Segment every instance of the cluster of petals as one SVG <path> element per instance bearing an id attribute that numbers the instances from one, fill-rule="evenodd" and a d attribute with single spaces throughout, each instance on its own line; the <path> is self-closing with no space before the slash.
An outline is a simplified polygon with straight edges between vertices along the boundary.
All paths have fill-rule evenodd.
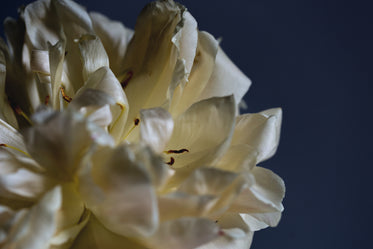
<path id="1" fill-rule="evenodd" d="M 285 191 L 283 180 L 271 171 L 256 165 L 274 155 L 278 145 L 281 122 L 281 109 L 271 109 L 253 114 L 239 114 L 239 105 L 251 82 L 228 58 L 212 35 L 198 30 L 196 21 L 184 6 L 169 0 L 158 1 L 148 4 L 139 15 L 134 31 L 98 13 L 89 13 L 81 6 L 71 0 L 39 0 L 21 9 L 19 20 L 7 18 L 4 23 L 7 42 L 0 41 L 0 247 L 6 249 L 60 249 L 71 248 L 108 249 L 131 248 L 180 249 L 249 248 L 255 231 L 278 224 L 283 210 L 282 201 Z"/>

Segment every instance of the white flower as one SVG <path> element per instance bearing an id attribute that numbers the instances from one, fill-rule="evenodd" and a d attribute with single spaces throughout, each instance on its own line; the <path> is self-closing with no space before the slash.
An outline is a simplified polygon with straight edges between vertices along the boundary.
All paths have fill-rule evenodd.
<path id="1" fill-rule="evenodd" d="M 238 105 L 252 82 L 228 59 L 213 36 L 205 32 L 198 31 L 196 21 L 184 7 L 170 0 L 149 3 L 140 14 L 134 32 L 98 13 L 88 13 L 79 5 L 69 0 L 40 0 L 27 6 L 21 13 L 20 20 L 6 19 L 5 27 L 8 44 L 0 43 L 0 151 L 0 245 L 4 248 L 163 248 L 200 248 L 250 248 L 253 232 L 269 226 L 276 226 L 280 219 L 285 188 L 282 180 L 271 171 L 256 165 L 274 155 L 279 141 L 282 109 L 271 109 L 255 114 L 238 115 Z"/>

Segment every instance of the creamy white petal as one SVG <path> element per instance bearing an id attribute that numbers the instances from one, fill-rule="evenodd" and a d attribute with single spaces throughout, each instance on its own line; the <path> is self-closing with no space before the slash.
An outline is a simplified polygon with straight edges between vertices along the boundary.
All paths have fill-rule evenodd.
<path id="1" fill-rule="evenodd" d="M 199 99 L 204 99 L 209 98 L 215 96 L 224 96 L 228 95 L 233 94 L 237 105 L 238 105 L 244 95 L 248 90 L 251 84 L 251 82 L 233 63 L 227 56 L 219 46 L 219 48 L 216 56 L 215 65 L 213 72 Z"/>
<path id="2" fill-rule="evenodd" d="M 115 104 L 111 105 L 111 110 L 113 121 L 109 127 L 109 132 L 113 137 L 117 143 L 121 142 L 124 138 L 126 134 L 124 132 L 124 124 L 126 123 L 129 107 L 126 96 L 119 82 L 111 70 L 107 67 L 103 67 L 91 74 L 84 86 L 80 90 L 79 92 L 82 92 L 90 88 L 101 91 L 105 93 L 111 97 L 115 102 Z"/>
<path id="3" fill-rule="evenodd" d="M 253 233 L 242 218 L 237 214 L 230 213 L 226 213 L 221 217 L 217 220 L 217 224 L 219 225 L 221 229 L 220 236 L 216 239 L 212 241 L 197 248 L 198 249 L 227 249 L 225 248 L 234 249 L 241 249 L 246 248 L 246 249 L 250 248 L 253 236 Z"/>
<path id="4" fill-rule="evenodd" d="M 252 147 L 246 144 L 237 144 L 235 145 L 231 145 L 227 151 L 221 159 L 217 163 L 214 167 L 221 169 L 230 171 L 235 172 L 250 172 L 252 168 L 256 165 L 257 161 L 256 160 L 258 152 Z"/>
<path id="5" fill-rule="evenodd" d="M 181 18 L 181 7 L 172 1 L 157 1 L 147 5 L 140 14 L 136 23 L 134 35 L 128 47 L 125 57 L 122 74 L 119 78 L 125 89 L 130 107 L 129 114 L 129 120 L 133 120 L 139 117 L 139 113 L 140 109 L 150 108 L 163 105 L 166 101 L 167 97 L 168 87 L 171 82 L 178 55 L 178 51 L 172 40 L 178 25 L 182 25 Z M 132 123 L 126 123 L 126 129 L 127 133 L 132 127 Z"/>
<path id="6" fill-rule="evenodd" d="M 71 248 L 72 249 L 101 249 L 105 248 L 110 249 L 121 249 L 125 248 L 132 249 L 146 249 L 146 248 L 128 238 L 119 235 L 112 232 L 106 228 L 92 215 L 87 225 L 78 236 Z"/>
<path id="7" fill-rule="evenodd" d="M 0 119 L 1 119 L 8 123 L 12 126 L 16 128 L 18 127 L 17 121 L 13 111 L 8 101 L 8 97 L 6 95 L 5 90 L 6 70 L 6 61 L 4 53 L 0 50 L 0 103 L 1 107 L 0 112 Z"/>
<path id="8" fill-rule="evenodd" d="M 10 148 L 7 148 L 12 152 L 19 155 L 23 155 L 24 156 L 25 154 L 19 151 L 23 151 L 26 152 L 26 147 L 23 141 L 22 135 L 15 129 L 7 123 L 1 119 L 0 120 L 0 144 L 2 144 L 2 147 L 9 145 L 19 150 L 15 150 Z"/>
<path id="9" fill-rule="evenodd" d="M 280 132 L 282 117 L 282 110 L 279 108 L 275 108 L 264 111 L 257 114 L 245 114 L 237 117 L 235 129 L 232 141 L 232 145 L 242 144 L 246 144 L 252 148 L 257 151 L 257 156 L 256 162 L 258 163 L 267 159 L 271 157 L 275 153 L 278 146 L 280 136 Z"/>
<path id="10" fill-rule="evenodd" d="M 90 163 L 81 173 L 80 180 L 80 192 L 82 197 L 86 202 L 87 207 L 90 209 L 102 224 L 111 231 L 120 235 L 133 237 L 142 236 L 148 236 L 153 233 L 158 224 L 158 212 L 155 192 L 152 186 L 150 178 L 142 164 L 144 164 L 134 154 L 130 147 L 123 145 L 113 149 L 107 147 L 95 152 Z"/>
<path id="11" fill-rule="evenodd" d="M 219 229 L 215 222 L 210 220 L 199 218 L 182 218 L 178 219 L 161 223 L 159 228 L 156 233 L 152 236 L 143 240 L 143 243 L 152 248 L 157 249 L 172 249 L 176 248 L 181 249 L 192 249 L 197 247 L 218 237 Z"/>
<path id="12" fill-rule="evenodd" d="M 57 187 L 50 191 L 34 206 L 30 210 L 23 213 L 22 216 L 13 227 L 8 236 L 4 249 L 9 249 L 13 248 L 22 249 L 48 249 L 50 241 L 56 229 L 56 214 L 61 205 L 61 189 Z"/>
<path id="13" fill-rule="evenodd" d="M 112 139 L 106 132 L 93 124 L 88 122 L 81 114 L 68 111 L 58 113 L 55 112 L 45 115 L 45 111 L 35 114 L 34 121 L 40 122 L 25 131 L 24 134 L 27 150 L 34 159 L 54 177 L 66 180 L 72 179 L 86 153 L 90 150 L 93 143 L 113 144 Z"/>
<path id="14" fill-rule="evenodd" d="M 109 60 L 103 45 L 98 37 L 94 35 L 90 35 L 86 34 L 87 35 L 82 35 L 79 39 L 79 47 L 83 66 L 82 70 L 83 76 L 83 80 L 86 81 L 89 77 L 92 74 L 98 69 L 102 67 L 109 67 Z"/>
<path id="15" fill-rule="evenodd" d="M 213 36 L 205 32 L 198 32 L 198 44 L 195 55 L 192 68 L 188 76 L 188 80 L 184 86 L 180 84 L 175 90 L 171 105 L 170 110 L 173 116 L 176 116 L 183 112 L 194 103 L 195 103 L 202 92 L 205 86 L 210 78 L 214 68 L 215 62 L 214 62 L 218 47 L 218 43 Z"/>
<path id="16" fill-rule="evenodd" d="M 133 35 L 133 31 L 131 29 L 124 27 L 122 23 L 108 19 L 107 17 L 99 13 L 91 12 L 90 15 L 92 21 L 93 27 L 95 32 L 102 42 L 108 56 L 110 64 L 110 68 L 117 77 L 122 73 L 123 69 L 123 63 L 128 44 Z"/>
<path id="17" fill-rule="evenodd" d="M 208 164 L 218 160 L 222 153 L 226 149 L 229 144 L 233 131 L 235 115 L 235 108 L 233 96 L 226 96 L 228 97 L 213 98 L 196 103 L 176 119 L 172 136 L 166 147 L 166 151 L 177 150 L 183 149 L 188 150 L 183 153 L 167 153 L 174 158 L 175 162 L 172 166 L 175 168 L 180 168 L 197 161 L 201 164 Z"/>
<path id="18" fill-rule="evenodd" d="M 256 183 L 244 189 L 239 196 L 235 201 L 232 206 L 230 210 L 242 213 L 265 213 L 282 212 L 283 210 L 282 200 L 283 200 L 285 193 L 285 186 L 283 180 L 278 176 L 271 171 L 267 169 L 260 167 L 255 167 L 252 171 Z"/>
<path id="19" fill-rule="evenodd" d="M 150 146 L 156 153 L 160 153 L 164 150 L 165 146 L 171 137 L 174 124 L 171 115 L 167 111 L 162 108 L 152 108 L 150 109 L 145 109 L 140 111 L 140 140 L 144 142 Z"/>
<path id="20" fill-rule="evenodd" d="M 269 226 L 274 227 L 278 224 L 281 218 L 281 212 L 274 212 L 272 213 L 267 213 L 247 214 L 240 214 L 241 217 L 246 223 L 249 227 L 251 231 L 257 231 L 265 228 Z"/>

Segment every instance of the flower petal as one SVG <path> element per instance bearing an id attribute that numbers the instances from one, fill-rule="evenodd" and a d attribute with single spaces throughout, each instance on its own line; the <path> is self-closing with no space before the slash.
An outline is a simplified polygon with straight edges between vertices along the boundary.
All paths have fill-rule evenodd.
<path id="1" fill-rule="evenodd" d="M 174 124 L 173 125 L 173 120 L 171 116 L 167 111 L 162 108 L 154 108 L 150 109 L 145 109 L 140 111 L 140 139 L 150 146 L 154 152 L 159 153 L 164 152 L 165 147 L 171 136 Z"/>
<path id="2" fill-rule="evenodd" d="M 6 60 L 3 52 L 0 49 L 0 103 L 1 107 L 0 112 L 0 119 L 1 119 L 8 123 L 12 126 L 17 128 L 18 126 L 16 118 L 12 109 L 10 105 L 9 106 L 8 98 L 6 95 L 5 90 L 6 70 Z"/>
<path id="3" fill-rule="evenodd" d="M 218 47 L 218 43 L 213 36 L 205 32 L 198 32 L 198 44 L 195 55 L 192 68 L 188 76 L 188 80 L 185 85 L 186 86 L 180 85 L 176 89 L 173 97 L 171 106 L 170 111 L 173 116 L 177 116 L 182 113 L 194 103 L 196 102 L 210 78 L 214 68 L 215 62 L 214 62 Z"/>
<path id="4" fill-rule="evenodd" d="M 86 81 L 92 73 L 93 73 L 98 69 L 102 67 L 109 67 L 109 60 L 103 45 L 98 37 L 94 35 L 87 34 L 83 35 L 79 38 L 79 46 L 82 62 L 82 66 L 83 80 Z"/>
<path id="5" fill-rule="evenodd" d="M 238 105 L 244 95 L 248 90 L 251 84 L 251 82 L 233 63 L 227 56 L 219 46 L 219 48 L 216 57 L 214 70 L 208 82 L 199 99 L 204 99 L 216 96 L 224 96 L 228 95 L 233 94 L 237 105 Z"/>
<path id="6" fill-rule="evenodd" d="M 55 112 L 42 111 L 34 115 L 35 125 L 25 131 L 24 134 L 27 150 L 38 163 L 45 168 L 50 175 L 60 179 L 67 180 L 72 179 L 82 160 L 91 147 L 93 143 L 113 144 L 112 138 L 103 130 L 93 124 L 88 122 L 81 114 L 68 111 L 59 113 Z"/>
<path id="7" fill-rule="evenodd" d="M 172 249 L 176 248 L 181 249 L 191 249 L 208 242 L 214 239 L 218 236 L 219 230 L 217 225 L 213 221 L 205 219 L 199 218 L 182 218 L 172 221 L 168 221 L 161 223 L 159 228 L 156 233 L 152 236 L 143 240 L 143 243 L 152 248 L 157 249 Z"/>
<path id="8" fill-rule="evenodd" d="M 12 152 L 19 155 L 23 155 L 24 157 L 24 153 L 20 152 L 21 151 L 25 152 L 26 151 L 26 147 L 23 141 L 22 135 L 15 129 L 7 123 L 1 119 L 0 120 L 0 143 L 4 146 L 12 146 L 12 147 L 17 149 L 18 150 L 8 149 Z"/>
<path id="9" fill-rule="evenodd" d="M 115 104 L 111 106 L 111 110 L 113 121 L 109 127 L 109 131 L 117 143 L 121 142 L 125 138 L 124 128 L 124 124 L 126 123 L 128 111 L 128 105 L 127 98 L 120 84 L 115 76 L 111 70 L 107 67 L 102 67 L 91 74 L 84 86 L 80 89 L 78 93 L 80 93 L 90 88 L 104 92 L 114 100 Z"/>
<path id="10" fill-rule="evenodd" d="M 101 249 L 105 248 L 112 249 L 121 249 L 125 248 L 136 249 L 146 249 L 146 248 L 128 238 L 119 235 L 112 232 L 106 228 L 92 215 L 87 225 L 78 236 L 71 248 L 72 249 Z"/>
<path id="11" fill-rule="evenodd" d="M 246 144 L 252 148 L 257 151 L 257 157 L 256 162 L 258 163 L 263 161 L 271 157 L 275 152 L 278 146 L 280 135 L 280 130 L 282 117 L 282 110 L 279 108 L 275 109 L 271 109 L 261 112 L 257 114 L 245 114 L 237 117 L 235 129 L 232 141 L 232 145 L 242 144 Z"/>
<path id="12" fill-rule="evenodd" d="M 123 145 L 114 149 L 108 148 L 103 148 L 95 153 L 92 158 L 91 165 L 88 165 L 81 173 L 81 182 L 80 191 L 87 204 L 87 206 L 95 215 L 102 224 L 111 231 L 123 236 L 129 236 L 133 237 L 150 235 L 158 225 L 158 212 L 155 193 L 151 183 L 151 179 L 142 165 L 147 162 L 141 161 L 141 158 L 137 158 L 133 150 L 128 145 Z"/>
<path id="13" fill-rule="evenodd" d="M 14 229 L 11 230 L 8 236 L 4 249 L 16 248 L 25 249 L 48 249 L 50 241 L 55 232 L 56 226 L 56 214 L 61 205 L 61 189 L 57 187 L 50 191 L 34 206 L 28 211 L 24 211 L 21 217 L 15 225 L 13 225 Z"/>
<path id="14" fill-rule="evenodd" d="M 255 184 L 254 184 L 243 190 L 233 204 L 230 210 L 242 213 L 265 213 L 282 212 L 283 210 L 282 200 L 283 200 L 285 193 L 285 186 L 283 180 L 278 176 L 271 171 L 267 169 L 260 167 L 255 167 L 252 171 L 252 173 L 255 178 Z"/>
<path id="15" fill-rule="evenodd" d="M 176 119 L 172 136 L 166 147 L 166 151 L 170 151 L 169 155 L 175 158 L 175 162 L 172 166 L 175 168 L 181 168 L 189 164 L 197 161 L 201 164 L 209 164 L 217 160 L 222 153 L 227 147 L 230 141 L 233 131 L 235 115 L 235 108 L 233 96 L 226 96 L 228 97 L 213 98 L 196 103 Z M 179 150 L 181 149 L 189 150 L 184 153 L 172 153 L 172 150 Z"/>
<path id="16" fill-rule="evenodd" d="M 178 26 L 183 24 L 181 15 L 182 7 L 172 1 L 157 1 L 149 4 L 143 9 L 138 18 L 135 28 L 135 33 L 128 47 L 125 57 L 122 74 L 119 78 L 123 85 L 131 107 L 129 111 L 129 120 L 133 120 L 139 117 L 139 110 L 143 109 L 161 106 L 166 102 L 168 87 L 172 79 L 173 73 L 178 57 L 178 51 L 172 40 Z M 127 123 L 126 130 L 127 134 L 132 127 L 132 124 Z"/>
<path id="17" fill-rule="evenodd" d="M 94 29 L 97 35 L 100 39 L 105 49 L 109 59 L 111 69 L 116 76 L 119 76 L 122 72 L 123 68 L 124 58 L 127 48 L 129 42 L 133 35 L 133 31 L 131 29 L 124 27 L 122 23 L 108 19 L 107 17 L 99 13 L 91 12 L 90 15 Z"/>

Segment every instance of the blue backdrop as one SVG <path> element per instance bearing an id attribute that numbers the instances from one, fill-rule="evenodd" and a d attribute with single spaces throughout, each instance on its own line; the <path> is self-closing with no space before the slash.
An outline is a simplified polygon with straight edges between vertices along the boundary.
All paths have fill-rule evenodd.
<path id="1" fill-rule="evenodd" d="M 287 188 L 287 194 L 284 201 L 285 209 L 282 220 L 277 228 L 271 228 L 255 233 L 252 249 L 324 249 L 371 248 L 369 235 L 372 204 L 369 179 L 371 168 L 366 159 L 371 147 L 368 137 L 371 133 L 370 112 L 362 107 L 369 107 L 371 96 L 369 86 L 372 82 L 372 54 L 373 38 L 371 4 L 357 1 L 352 4 L 347 1 L 319 0 L 237 0 L 221 1 L 217 0 L 191 1 L 181 1 L 189 10 L 199 23 L 199 28 L 223 38 L 222 47 L 230 57 L 254 83 L 245 98 L 248 105 L 248 112 L 254 112 L 273 107 L 282 107 L 284 112 L 282 135 L 279 150 L 273 158 L 262 164 L 279 174 L 285 181 Z M 126 26 L 133 28 L 138 14 L 147 1 L 143 0 L 121 2 L 112 0 L 98 1 L 79 0 L 89 9 L 101 12 L 113 19 L 121 20 Z M 24 1 L 14 0 L 1 5 L 0 18 L 17 15 L 16 8 Z"/>

